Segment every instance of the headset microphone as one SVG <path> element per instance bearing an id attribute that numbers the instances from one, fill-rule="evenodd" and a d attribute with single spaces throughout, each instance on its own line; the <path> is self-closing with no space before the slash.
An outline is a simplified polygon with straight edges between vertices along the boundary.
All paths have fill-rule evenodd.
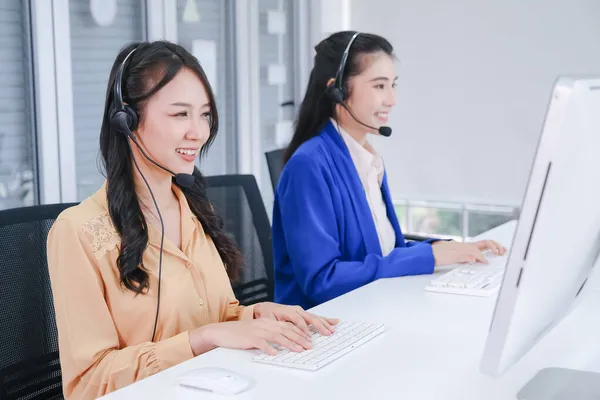
<path id="1" fill-rule="evenodd" d="M 151 159 L 144 151 L 137 141 L 133 134 L 128 135 L 131 139 L 136 145 L 141 153 L 146 159 L 159 168 L 160 168 L 174 176 L 177 184 L 185 188 L 190 188 L 194 186 L 195 180 L 194 176 L 192 174 L 180 173 L 175 173 Z"/>
<path id="2" fill-rule="evenodd" d="M 351 116 L 355 121 L 364 126 L 374 130 L 378 131 L 379 134 L 383 136 L 388 137 L 391 135 L 392 131 L 391 127 L 386 126 L 382 126 L 378 128 L 368 125 L 364 123 L 357 119 L 347 105 L 343 102 L 342 102 L 340 103 L 339 103 Z"/>
<path id="3" fill-rule="evenodd" d="M 377 131 L 381 136 L 389 137 L 392 133 L 391 127 L 387 126 L 382 126 L 378 128 L 365 124 L 356 118 L 345 102 L 348 96 L 347 91 L 343 84 L 343 74 L 351 46 L 354 41 L 360 33 L 356 31 L 349 41 L 344 52 L 335 77 L 335 81 L 327 87 L 326 92 L 327 97 L 333 102 L 341 105 L 351 116 L 355 121 L 364 126 Z"/>

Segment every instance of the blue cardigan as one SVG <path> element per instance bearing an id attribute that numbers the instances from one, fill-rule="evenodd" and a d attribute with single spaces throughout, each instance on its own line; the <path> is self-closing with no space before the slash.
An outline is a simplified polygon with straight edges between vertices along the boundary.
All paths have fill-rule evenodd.
<path id="1" fill-rule="evenodd" d="M 380 278 L 433 273 L 434 263 L 431 242 L 406 242 L 400 228 L 393 206 L 385 173 L 382 185 L 382 192 L 388 216 L 396 235 L 396 248 L 388 255 L 383 257 L 375 226 L 363 187 L 349 152 L 342 138 L 332 123 L 328 122 L 320 134 L 301 145 L 285 166 L 278 183 L 275 195 L 272 226 L 275 273 L 275 301 L 282 304 L 299 305 L 306 309 L 336 297 Z"/>

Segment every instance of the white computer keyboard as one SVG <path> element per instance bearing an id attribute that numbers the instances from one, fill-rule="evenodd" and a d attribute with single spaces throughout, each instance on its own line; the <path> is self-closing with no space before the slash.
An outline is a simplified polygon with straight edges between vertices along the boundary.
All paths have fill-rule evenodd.
<path id="1" fill-rule="evenodd" d="M 278 347 L 279 351 L 278 355 L 272 356 L 264 353 L 254 357 L 252 361 L 275 365 L 308 370 L 317 370 L 355 349 L 373 338 L 384 331 L 384 324 L 369 324 L 357 322 L 340 321 L 336 327 L 335 332 L 329 336 L 323 336 L 317 332 L 313 332 L 312 339 L 312 349 L 307 350 L 300 352 L 294 352 L 284 349 Z"/>
<path id="2" fill-rule="evenodd" d="M 444 274 L 436 277 L 427 285 L 426 290 L 432 292 L 455 294 L 474 296 L 487 297 L 497 293 L 501 285 L 505 269 L 508 253 L 502 256 L 486 255 L 489 264 L 471 264 L 459 265 Z"/>

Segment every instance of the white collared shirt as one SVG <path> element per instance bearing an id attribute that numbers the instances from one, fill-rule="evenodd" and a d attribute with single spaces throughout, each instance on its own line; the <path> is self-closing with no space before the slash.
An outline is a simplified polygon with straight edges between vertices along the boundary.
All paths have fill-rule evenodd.
<path id="1" fill-rule="evenodd" d="M 375 151 L 366 140 L 363 146 L 353 138 L 334 120 L 331 121 L 338 129 L 348 149 L 361 181 L 374 222 L 383 256 L 387 256 L 395 247 L 396 238 L 394 230 L 387 216 L 387 211 L 385 203 L 383 199 L 381 188 L 384 174 L 384 169 L 381 156 Z"/>

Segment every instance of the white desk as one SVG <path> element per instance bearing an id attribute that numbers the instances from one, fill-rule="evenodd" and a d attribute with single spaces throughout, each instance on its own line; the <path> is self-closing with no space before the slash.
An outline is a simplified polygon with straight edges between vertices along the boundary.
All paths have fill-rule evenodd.
<path id="1" fill-rule="evenodd" d="M 178 376 L 189 370 L 207 366 L 228 368 L 249 378 L 255 383 L 249 390 L 234 397 L 241 399 L 332 399 L 337 396 L 346 399 L 500 399 L 515 399 L 518 391 L 539 369 L 550 366 L 582 368 L 600 372 L 600 291 L 588 290 L 579 306 L 502 378 L 495 379 L 479 373 L 479 361 L 484 345 L 496 298 L 478 298 L 425 292 L 424 288 L 432 276 L 415 276 L 380 280 L 317 307 L 312 311 L 325 315 L 350 320 L 385 323 L 387 328 L 383 334 L 319 371 L 312 372 L 259 364 L 250 361 L 255 352 L 219 349 L 200 356 L 108 395 L 107 399 L 224 399 L 221 395 L 179 387 L 177 383 Z M 496 239 L 509 246 L 516 224 L 508 223 L 481 236 Z M 590 285 L 590 289 L 600 287 L 596 278 Z"/>

